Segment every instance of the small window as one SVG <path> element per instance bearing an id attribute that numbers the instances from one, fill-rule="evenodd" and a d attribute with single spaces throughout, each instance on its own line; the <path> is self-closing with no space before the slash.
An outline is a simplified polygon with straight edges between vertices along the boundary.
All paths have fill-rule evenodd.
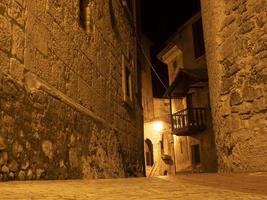
<path id="1" fill-rule="evenodd" d="M 131 69 L 126 64 L 124 56 L 123 57 L 122 61 L 123 69 L 122 73 L 123 75 L 123 93 L 124 101 L 129 102 L 131 102 L 133 100 L 132 89 L 132 76 Z"/>
<path id="2" fill-rule="evenodd" d="M 153 155 L 153 145 L 151 141 L 152 140 L 146 139 L 145 142 L 145 151 L 146 165 L 149 166 L 153 166 L 154 162 Z"/>
<path id="3" fill-rule="evenodd" d="M 164 152 L 164 144 L 162 139 L 160 142 L 161 152 L 162 155 Z"/>
<path id="4" fill-rule="evenodd" d="M 130 90 L 131 78 L 131 74 L 129 69 L 128 68 L 127 66 L 125 69 L 126 83 L 125 81 L 126 85 L 126 95 L 129 99 L 130 97 Z"/>
<path id="5" fill-rule="evenodd" d="M 132 13 L 133 11 L 133 4 L 132 0 L 126 0 L 128 8 Z"/>
<path id="6" fill-rule="evenodd" d="M 80 17 L 79 18 L 80 22 L 80 26 L 87 32 L 93 32 L 94 30 L 94 21 L 93 16 L 94 6 L 94 2 L 91 0 L 80 0 L 79 3 L 79 9 L 80 9 L 79 13 Z"/>
<path id="7" fill-rule="evenodd" d="M 203 31 L 202 20 L 201 18 L 195 22 L 192 26 L 193 36 L 194 48 L 195 58 L 199 58 L 201 56 L 205 54 L 205 49 L 204 40 Z"/>

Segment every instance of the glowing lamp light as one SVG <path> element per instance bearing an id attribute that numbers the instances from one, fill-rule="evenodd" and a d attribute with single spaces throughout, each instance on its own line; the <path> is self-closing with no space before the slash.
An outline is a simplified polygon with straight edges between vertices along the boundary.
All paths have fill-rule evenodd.
<path id="1" fill-rule="evenodd" d="M 153 129 L 157 132 L 161 132 L 163 129 L 163 123 L 161 121 L 157 121 L 153 123 Z"/>

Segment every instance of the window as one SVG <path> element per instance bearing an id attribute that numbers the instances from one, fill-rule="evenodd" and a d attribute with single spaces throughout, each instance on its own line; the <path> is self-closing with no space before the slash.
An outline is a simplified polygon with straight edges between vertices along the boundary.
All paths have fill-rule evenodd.
<path id="1" fill-rule="evenodd" d="M 162 139 L 160 142 L 161 152 L 161 154 L 164 154 L 164 144 Z"/>
<path id="2" fill-rule="evenodd" d="M 194 23 L 193 23 L 192 27 L 193 35 L 194 48 L 195 58 L 199 58 L 201 56 L 205 53 L 205 49 L 203 33 L 202 19 L 200 18 L 199 20 Z"/>
<path id="3" fill-rule="evenodd" d="M 127 66 L 125 69 L 126 83 L 125 81 L 126 85 L 126 95 L 129 99 L 130 95 L 130 86 L 131 82 L 130 84 L 131 80 L 131 74 L 129 69 L 128 68 Z"/>
<path id="4" fill-rule="evenodd" d="M 132 89 L 132 75 L 131 70 L 126 64 L 126 62 L 124 56 L 122 56 L 122 64 L 123 68 L 122 66 L 123 72 L 122 70 L 123 92 L 123 97 L 124 101 L 128 102 L 129 103 L 133 100 Z"/>
<path id="5" fill-rule="evenodd" d="M 80 26 L 87 32 L 93 32 L 94 30 L 94 21 L 93 17 L 94 3 L 92 0 L 80 0 L 79 2 L 79 6 L 80 12 L 79 10 L 80 20 Z"/>
<path id="6" fill-rule="evenodd" d="M 164 135 L 162 134 L 160 142 L 161 152 L 162 156 L 164 153 Z"/>

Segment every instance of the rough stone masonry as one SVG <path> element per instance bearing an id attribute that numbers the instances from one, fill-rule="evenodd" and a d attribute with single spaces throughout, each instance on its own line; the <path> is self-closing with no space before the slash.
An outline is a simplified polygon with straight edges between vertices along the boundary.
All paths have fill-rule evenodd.
<path id="1" fill-rule="evenodd" d="M 219 1 L 207 0 L 202 0 L 202 14 L 203 18 L 207 60 L 208 67 L 213 121 L 215 132 L 219 166 L 219 172 L 236 172 L 267 171 L 267 83 L 267 0 L 223 0 Z"/>
<path id="2" fill-rule="evenodd" d="M 135 59 L 136 53 L 134 27 L 126 13 L 125 6 L 119 0 L 100 0 L 96 1 L 64 0 L 1 0 L 0 5 L 0 180 L 64 179 L 77 178 L 98 178 L 136 176 L 143 175 L 142 120 L 141 108 L 138 103 L 135 93 L 136 78 L 135 74 L 136 68 Z M 131 79 L 133 95 L 131 105 L 125 106 L 122 93 L 122 63 L 128 66 L 132 74 Z M 81 17 L 85 9 L 87 13 L 86 18 Z"/>

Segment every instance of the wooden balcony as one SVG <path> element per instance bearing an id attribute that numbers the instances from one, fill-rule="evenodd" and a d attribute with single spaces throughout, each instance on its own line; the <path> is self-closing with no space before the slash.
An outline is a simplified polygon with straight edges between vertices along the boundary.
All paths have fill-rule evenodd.
<path id="1" fill-rule="evenodd" d="M 189 136 L 197 133 L 206 129 L 207 122 L 206 111 L 207 113 L 206 108 L 189 108 L 182 110 L 172 114 L 172 118 L 173 134 L 174 134 L 178 136 Z"/>

